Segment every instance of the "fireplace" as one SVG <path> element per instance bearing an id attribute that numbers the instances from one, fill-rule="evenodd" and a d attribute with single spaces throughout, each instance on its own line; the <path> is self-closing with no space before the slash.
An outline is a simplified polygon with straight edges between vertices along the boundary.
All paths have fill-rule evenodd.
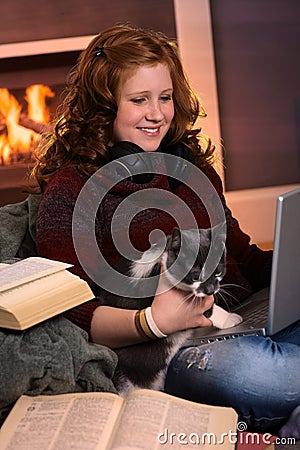
<path id="1" fill-rule="evenodd" d="M 92 36 L 80 37 L 0 45 L 0 75 L 1 79 L 0 92 L 0 206 L 8 203 L 12 203 L 23 200 L 27 194 L 23 192 L 22 187 L 27 184 L 27 174 L 34 163 L 34 147 L 38 142 L 42 132 L 47 130 L 50 121 L 53 117 L 60 102 L 67 74 L 78 58 L 80 51 L 91 40 Z"/>

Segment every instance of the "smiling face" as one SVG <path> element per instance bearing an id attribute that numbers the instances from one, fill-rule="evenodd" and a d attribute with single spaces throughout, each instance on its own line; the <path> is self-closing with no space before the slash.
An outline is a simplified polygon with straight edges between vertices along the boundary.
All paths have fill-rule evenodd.
<path id="1" fill-rule="evenodd" d="M 113 131 L 113 143 L 124 141 L 129 141 L 136 144 L 145 151 L 155 151 L 168 131 L 174 116 L 173 91 L 173 86 L 169 71 L 166 65 L 160 63 L 154 66 L 143 66 L 137 69 L 132 76 L 127 79 L 121 89 L 117 98 L 118 106 L 117 116 L 114 122 Z"/>

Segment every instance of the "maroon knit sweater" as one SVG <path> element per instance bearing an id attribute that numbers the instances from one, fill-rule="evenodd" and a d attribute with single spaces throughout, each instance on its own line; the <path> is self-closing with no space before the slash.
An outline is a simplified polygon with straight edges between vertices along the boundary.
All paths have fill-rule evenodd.
<path id="1" fill-rule="evenodd" d="M 113 228 L 115 235 L 121 237 L 125 234 L 124 225 L 128 219 L 122 220 L 122 212 L 115 209 L 130 195 L 151 188 L 162 190 L 155 201 L 155 205 L 162 204 L 156 208 L 146 207 L 137 201 L 138 206 L 145 208 L 131 217 L 129 231 L 129 238 L 133 246 L 140 251 L 145 251 L 150 246 L 148 237 L 151 231 L 160 228 L 167 236 L 177 224 L 175 220 L 180 216 L 184 223 L 179 224 L 181 228 L 188 228 L 193 227 L 180 201 L 184 202 L 195 218 L 199 228 L 206 228 L 210 226 L 207 211 L 199 197 L 187 186 L 183 184 L 177 187 L 174 193 L 174 203 L 170 198 L 170 189 L 168 179 L 165 175 L 156 175 L 151 182 L 141 185 L 125 180 L 116 185 L 104 196 L 97 213 L 95 221 L 95 233 L 100 251 L 107 261 L 113 266 L 120 257 L 111 235 L 111 220 L 120 214 L 119 219 L 114 221 Z M 79 262 L 74 247 L 72 236 L 72 220 L 74 207 L 78 196 L 87 179 L 73 167 L 66 167 L 61 169 L 50 179 L 40 205 L 37 222 L 37 247 L 39 255 L 48 258 L 67 262 L 73 264 L 72 271 L 87 281 L 96 294 L 96 285 L 85 272 Z M 221 181 L 215 170 L 211 167 L 202 170 L 215 188 L 223 204 L 227 223 L 227 271 L 222 283 L 232 283 L 239 286 L 230 290 L 238 302 L 248 296 L 254 291 L 269 285 L 271 268 L 272 252 L 261 251 L 255 244 L 250 245 L 250 237 L 241 231 L 237 220 L 233 218 L 225 202 Z M 65 313 L 65 316 L 88 332 L 94 310 L 99 306 L 99 301 L 95 299 Z M 101 277 L 101 267 L 91 258 L 90 264 L 95 266 Z M 126 207 L 126 214 L 132 214 L 128 203 Z M 206 196 L 205 203 L 213 199 Z M 89 235 L 87 233 L 86 240 L 88 246 Z M 165 212 L 168 207 L 171 213 Z M 151 199 L 152 191 L 148 191 Z M 232 305 L 232 298 L 228 298 Z M 168 197 L 163 196 L 167 193 Z"/>

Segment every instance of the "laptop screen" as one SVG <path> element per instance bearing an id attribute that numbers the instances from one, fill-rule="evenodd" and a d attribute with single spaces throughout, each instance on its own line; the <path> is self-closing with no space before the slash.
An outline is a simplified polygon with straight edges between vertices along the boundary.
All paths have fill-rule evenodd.
<path id="1" fill-rule="evenodd" d="M 300 319 L 300 216 L 300 187 L 278 197 L 277 202 L 276 219 L 274 241 L 274 248 L 272 268 L 272 274 L 270 290 L 270 307 L 268 329 L 268 334 L 271 335 Z"/>

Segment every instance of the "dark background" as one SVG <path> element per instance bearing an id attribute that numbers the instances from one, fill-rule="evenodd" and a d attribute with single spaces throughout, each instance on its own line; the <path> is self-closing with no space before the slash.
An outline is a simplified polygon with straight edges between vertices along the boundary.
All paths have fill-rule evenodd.
<path id="1" fill-rule="evenodd" d="M 211 8 L 214 38 L 219 103 L 221 122 L 221 135 L 224 140 L 225 158 L 225 177 L 227 190 L 296 183 L 300 180 L 300 0 L 211 0 Z"/>
<path id="2" fill-rule="evenodd" d="M 119 22 L 128 22 L 148 28 L 150 27 L 163 32 L 172 37 L 176 37 L 173 0 L 152 0 L 148 2 L 141 0 L 51 0 L 44 2 L 38 0 L 29 0 L 25 2 L 21 0 L 1 0 L 1 14 L 0 43 L 8 43 L 67 37 L 96 34 L 105 28 Z"/>

